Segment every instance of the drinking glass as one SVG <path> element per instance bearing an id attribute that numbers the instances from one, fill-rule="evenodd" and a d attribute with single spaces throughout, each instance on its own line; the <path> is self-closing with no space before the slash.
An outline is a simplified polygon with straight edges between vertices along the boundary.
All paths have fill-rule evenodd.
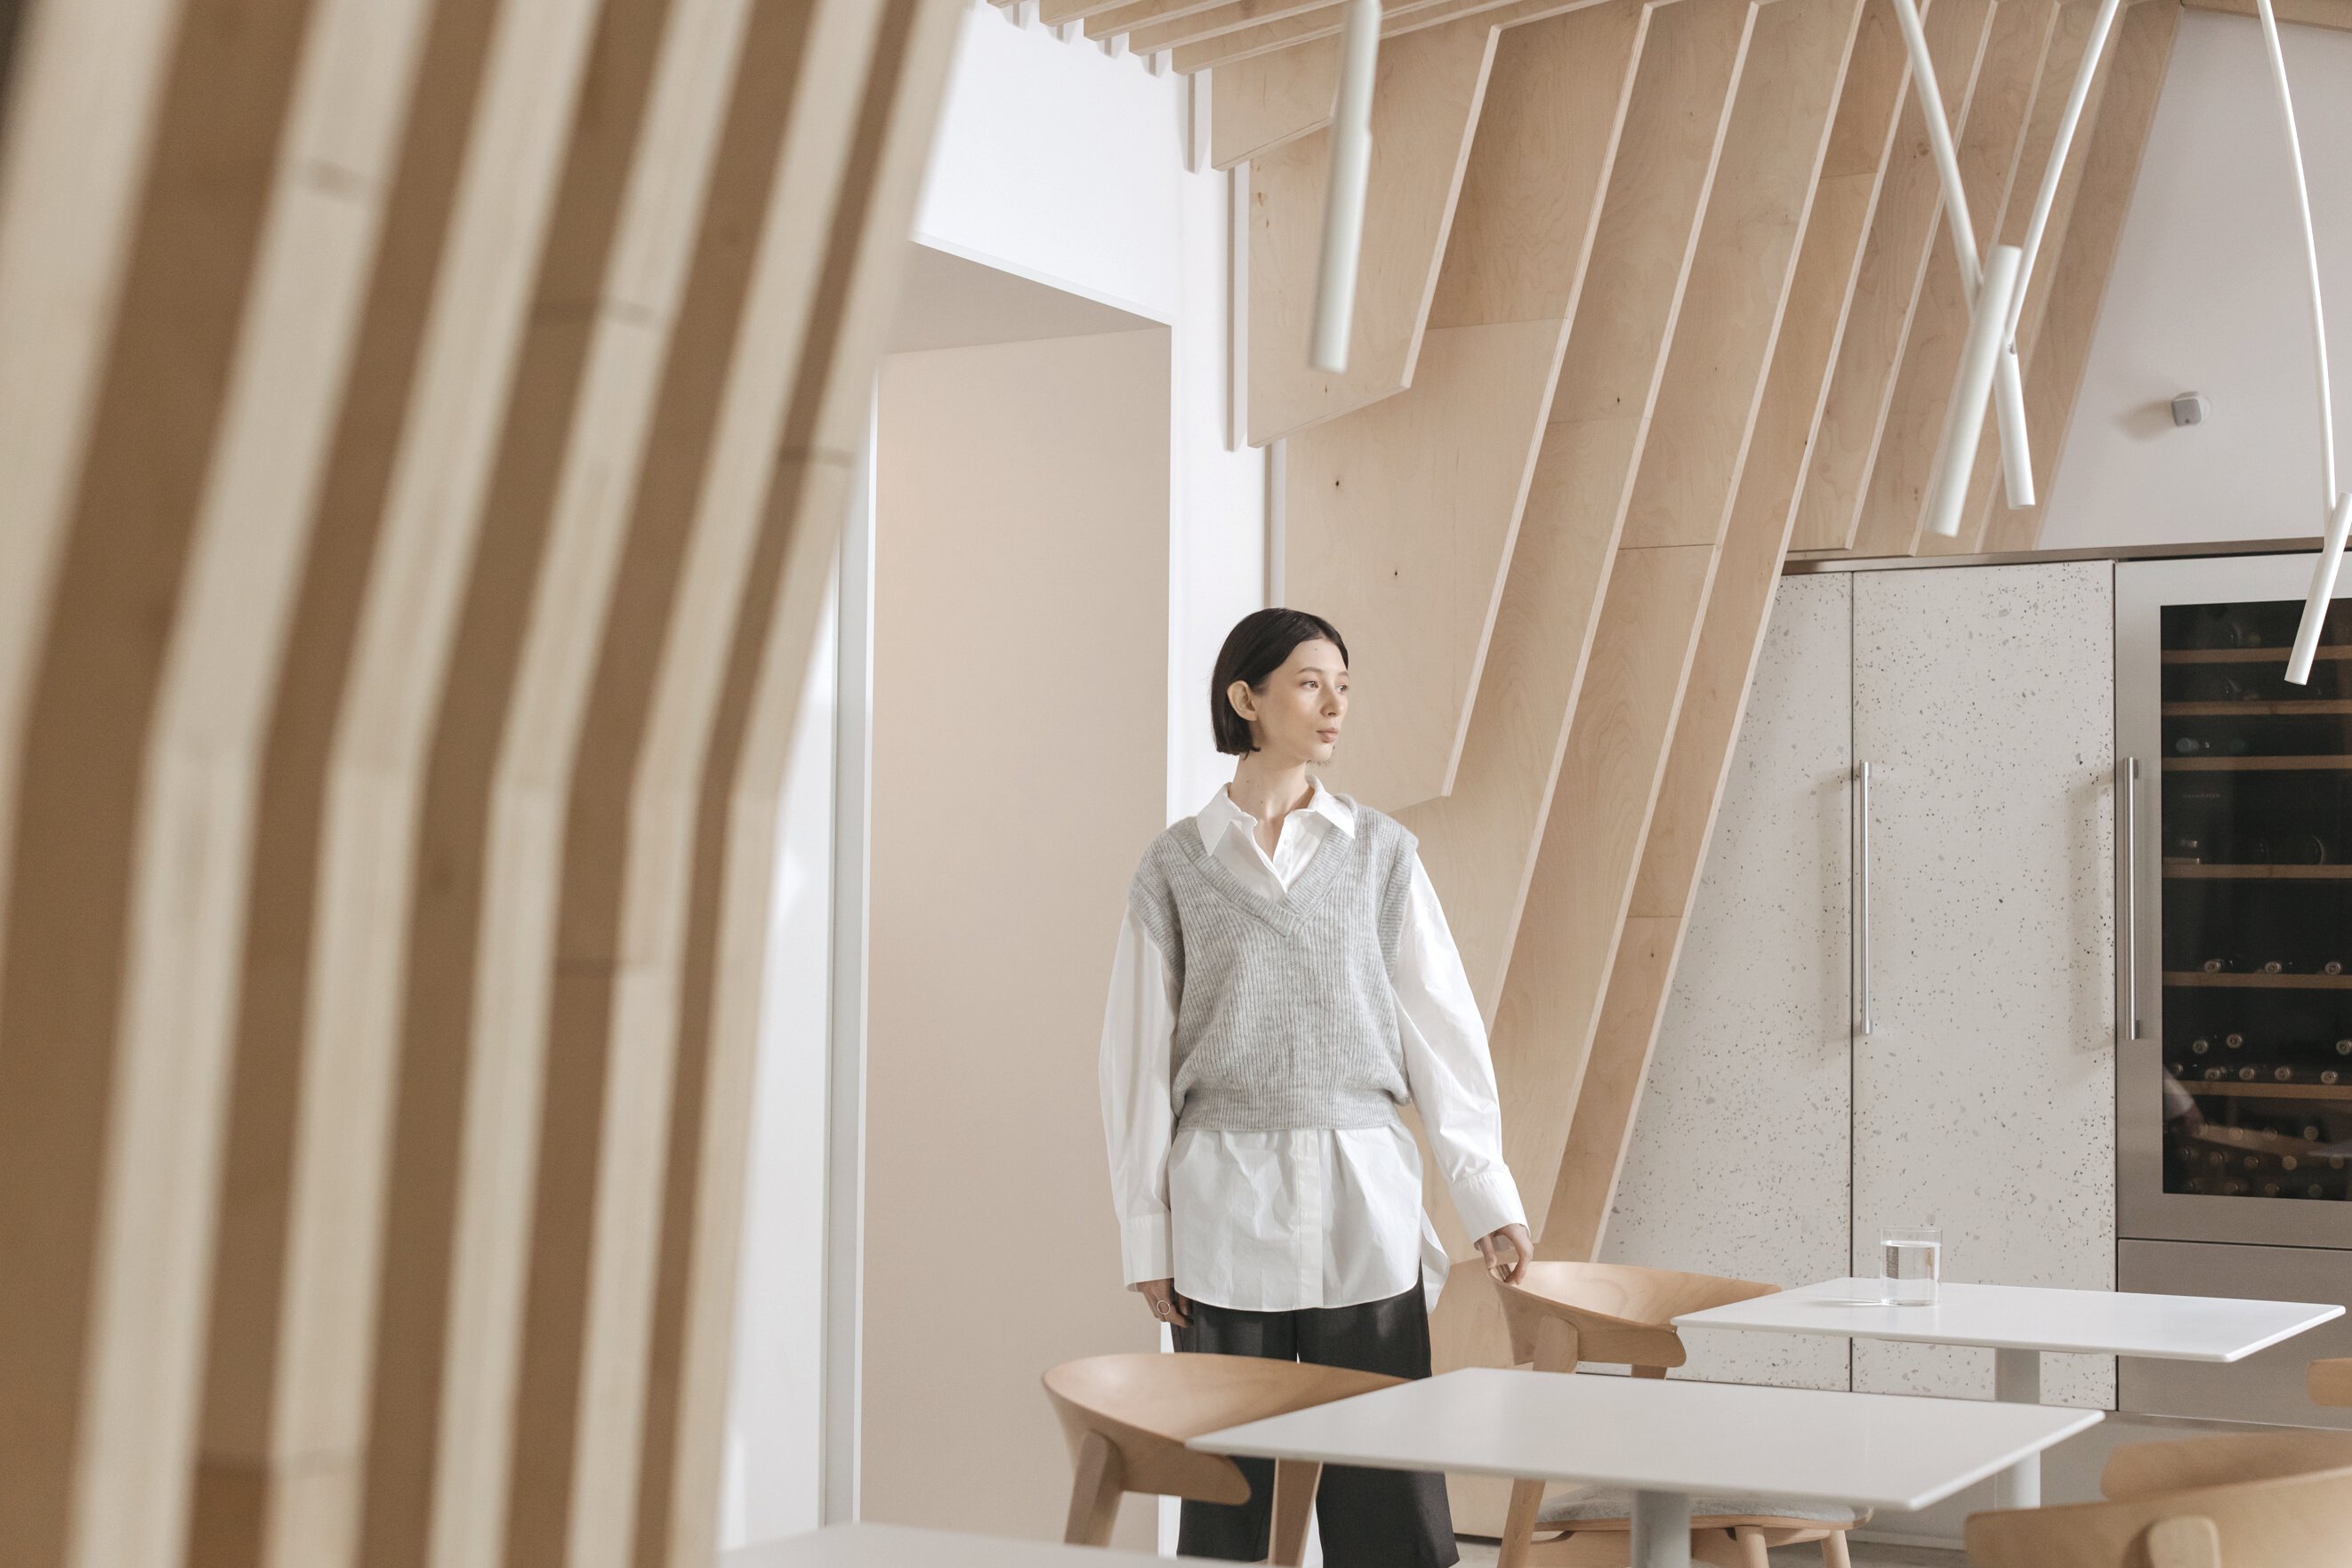
<path id="1" fill-rule="evenodd" d="M 1882 1270 L 1888 1305 L 1932 1305 L 1937 1300 L 1940 1266 L 1940 1229 L 1933 1228 L 1899 1228 L 1882 1230 Z"/>

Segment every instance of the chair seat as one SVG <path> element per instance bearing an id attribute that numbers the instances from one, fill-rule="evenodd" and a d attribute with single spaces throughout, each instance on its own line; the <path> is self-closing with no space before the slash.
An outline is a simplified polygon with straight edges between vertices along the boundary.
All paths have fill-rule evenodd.
<path id="1" fill-rule="evenodd" d="M 1692 1499 L 1693 1524 L 1719 1519 L 1740 1518 L 1791 1519 L 1841 1529 L 1851 1528 L 1860 1521 L 1856 1510 L 1847 1505 L 1784 1499 L 1701 1496 Z M 1633 1492 L 1623 1488 L 1574 1487 L 1549 1492 L 1538 1517 L 1538 1525 L 1580 1525 L 1590 1528 L 1630 1528 Z"/>

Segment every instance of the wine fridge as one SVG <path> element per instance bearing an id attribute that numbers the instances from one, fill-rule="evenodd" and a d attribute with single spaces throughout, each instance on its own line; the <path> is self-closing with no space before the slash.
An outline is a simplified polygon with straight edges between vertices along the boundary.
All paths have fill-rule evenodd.
<path id="1" fill-rule="evenodd" d="M 2314 563 L 2308 555 L 2119 562 L 2116 573 L 2117 1281 L 2123 1290 L 2352 1303 L 2352 600 L 2331 607 L 2308 685 L 2284 679 Z M 2321 1410 L 2303 1392 L 2304 1368 L 2312 1357 L 2352 1354 L 2352 1319 L 2344 1319 L 2230 1367 L 2126 1359 L 2119 1367 L 2118 1407 L 2153 1415 L 2308 1425 L 2352 1425 L 2352 1412 Z"/>

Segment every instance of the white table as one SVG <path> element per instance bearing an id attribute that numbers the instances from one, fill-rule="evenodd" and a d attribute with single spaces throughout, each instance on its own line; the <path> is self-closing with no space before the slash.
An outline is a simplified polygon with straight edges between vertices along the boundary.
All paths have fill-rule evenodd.
<path id="1" fill-rule="evenodd" d="M 1677 1329 L 1719 1329 L 1990 1347 L 1996 1352 L 1996 1401 L 2037 1405 L 2041 1397 L 2041 1355 L 2044 1353 L 2107 1354 L 2231 1363 L 2343 1314 L 2339 1305 L 1950 1282 L 1942 1282 L 1933 1306 L 1893 1306 L 1876 1301 L 1884 1282 L 1848 1277 L 1678 1316 Z M 2032 1507 L 2040 1504 L 2039 1452 L 2022 1460 L 1998 1489 L 2002 1507 Z"/>
<path id="2" fill-rule="evenodd" d="M 721 1556 L 719 1568 L 1163 1568 L 1167 1560 L 1148 1554 L 865 1523 L 838 1526 Z"/>
<path id="3" fill-rule="evenodd" d="M 1469 1368 L 1203 1436 L 1189 1446 L 1214 1453 L 1402 1469 L 1462 1471 L 1512 1479 L 1601 1484 L 1633 1490 L 1632 1546 L 1634 1568 L 1688 1568 L 1691 1497 L 1722 1492 L 1894 1509 L 1921 1509 L 2098 1422 L 2101 1413 L 2026 1406 L 1580 1375 Z"/>

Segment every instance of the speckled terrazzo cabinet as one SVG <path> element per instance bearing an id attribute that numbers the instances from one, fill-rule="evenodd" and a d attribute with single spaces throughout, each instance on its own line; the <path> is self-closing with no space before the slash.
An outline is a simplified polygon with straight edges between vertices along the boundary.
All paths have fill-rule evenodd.
<path id="1" fill-rule="evenodd" d="M 1782 585 L 1603 1252 L 1609 1258 L 1800 1283 L 1845 1271 L 1875 1274 L 1882 1226 L 1940 1225 L 1949 1279 L 2106 1289 L 2114 1286 L 2112 566 L 2072 563 L 1872 571 L 1787 579 Z M 1858 1343 L 1852 1351 L 1851 1386 L 1990 1397 L 1990 1352 Z M 1843 1344 L 1751 1345 L 1693 1335 L 1694 1375 L 1845 1387 Z M 1872 762 L 1871 1035 L 1854 1033 L 1851 773 Z M 2112 1406 L 2115 1371 L 2109 1358 L 2053 1358 L 2044 1376 L 2053 1401 Z"/>

